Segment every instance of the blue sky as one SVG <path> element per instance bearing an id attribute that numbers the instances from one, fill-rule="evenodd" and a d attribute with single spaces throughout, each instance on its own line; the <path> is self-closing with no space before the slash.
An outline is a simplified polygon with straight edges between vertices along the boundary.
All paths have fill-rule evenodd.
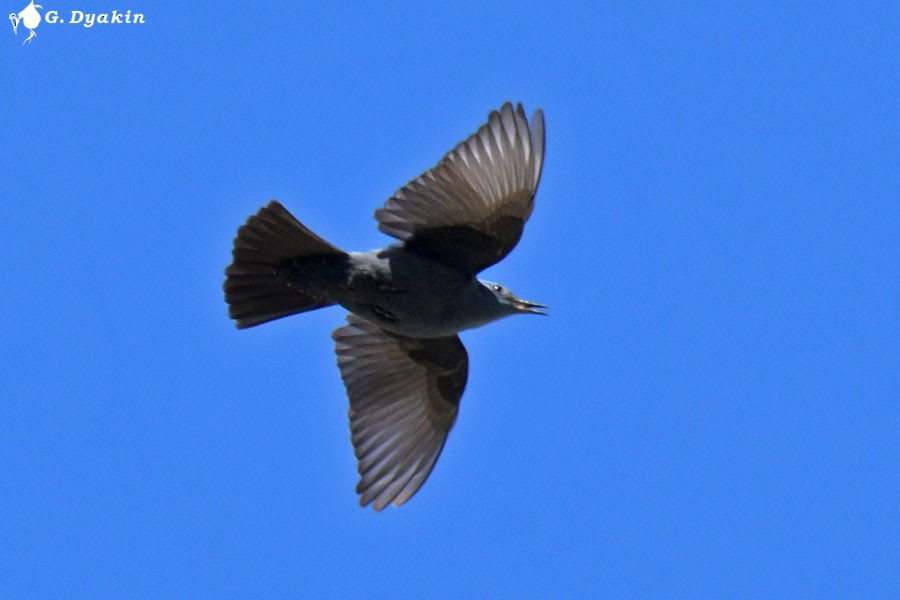
<path id="1" fill-rule="evenodd" d="M 459 2 L 355 5 L 273 1 L 196 6 L 158 2 L 112 3 L 44 0 L 44 11 L 142 11 L 144 25 L 41 24 L 29 46 L 4 22 L 0 30 L 3 189 L 0 252 L 3 358 L 0 365 L 0 581 L 9 598 L 268 597 L 458 598 L 463 597 L 895 597 L 900 586 L 900 315 L 900 109 L 899 9 L 895 3 L 850 5 L 775 3 L 738 4 Z M 376 230 L 372 212 L 398 187 L 431 165 L 506 99 L 545 109 L 547 128 L 546 160 L 535 211 L 518 248 L 484 275 L 552 308 L 550 318 L 516 317 L 462 334 L 470 356 L 470 378 L 455 428 L 430 480 L 407 505 L 378 514 L 358 507 L 344 393 L 328 336 L 344 315 L 336 307 L 237 332 L 228 318 L 220 287 L 236 227 L 270 198 L 277 198 L 313 230 L 340 247 L 365 251 L 391 241 Z M 4 15 L 25 4 L 4 0 Z"/>

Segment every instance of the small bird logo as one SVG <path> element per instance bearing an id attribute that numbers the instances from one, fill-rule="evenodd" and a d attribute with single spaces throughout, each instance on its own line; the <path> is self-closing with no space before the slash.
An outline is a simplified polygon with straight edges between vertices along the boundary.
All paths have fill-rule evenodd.
<path id="1" fill-rule="evenodd" d="M 24 45 L 32 40 L 36 35 L 35 30 L 41 22 L 41 16 L 37 9 L 43 7 L 34 3 L 33 0 L 23 10 L 18 13 L 10 13 L 9 18 L 13 28 L 14 35 L 17 35 L 18 26 L 21 23 L 29 30 L 30 34 L 23 43 Z"/>

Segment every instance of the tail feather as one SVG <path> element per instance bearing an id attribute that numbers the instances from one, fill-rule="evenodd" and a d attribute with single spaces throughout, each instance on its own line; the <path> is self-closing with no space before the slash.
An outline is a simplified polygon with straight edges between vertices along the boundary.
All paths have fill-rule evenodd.
<path id="1" fill-rule="evenodd" d="M 286 265 L 296 263 L 297 259 L 321 257 L 345 257 L 345 253 L 315 234 L 296 219 L 279 202 L 271 201 L 240 227 L 233 245 L 233 261 L 225 270 L 226 278 L 224 285 L 225 299 L 229 306 L 229 316 L 235 320 L 238 328 L 250 327 L 286 316 L 334 304 L 327 298 L 315 293 L 314 286 L 298 285 L 297 279 L 290 277 L 291 271 Z"/>

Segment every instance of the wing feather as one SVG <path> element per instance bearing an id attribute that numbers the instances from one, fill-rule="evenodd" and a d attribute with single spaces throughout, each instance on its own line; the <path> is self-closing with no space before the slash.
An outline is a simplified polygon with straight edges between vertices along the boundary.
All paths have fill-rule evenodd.
<path id="1" fill-rule="evenodd" d="M 533 209 L 534 197 L 539 182 L 544 152 L 544 124 L 542 111 L 536 110 L 529 124 L 521 104 L 515 106 L 507 102 L 497 111 L 491 112 L 486 123 L 474 134 L 459 144 L 439 161 L 437 165 L 415 178 L 395 193 L 375 214 L 380 230 L 403 241 L 406 248 L 468 274 L 474 274 L 499 261 L 509 253 L 521 237 L 522 230 Z"/>
<path id="2" fill-rule="evenodd" d="M 357 488 L 362 506 L 370 504 L 379 511 L 392 502 L 397 507 L 408 500 L 424 483 L 438 458 L 458 412 L 458 404 L 466 383 L 468 362 L 464 347 L 457 336 L 434 339 L 414 339 L 387 333 L 363 318 L 350 314 L 345 325 L 333 333 L 338 364 L 350 401 L 349 415 L 351 436 L 360 476 Z"/>

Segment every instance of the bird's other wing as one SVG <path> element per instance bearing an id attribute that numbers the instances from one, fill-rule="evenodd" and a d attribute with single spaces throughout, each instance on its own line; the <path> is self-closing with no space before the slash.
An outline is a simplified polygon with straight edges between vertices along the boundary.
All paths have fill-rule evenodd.
<path id="1" fill-rule="evenodd" d="M 508 101 L 497 111 L 491 111 L 486 124 L 442 158 L 437 165 L 414 179 L 396 192 L 375 215 L 380 230 L 403 241 L 407 249 L 468 274 L 474 274 L 499 261 L 509 253 L 519 240 L 524 225 L 533 210 L 533 199 L 540 179 L 544 150 L 544 122 L 542 110 L 536 110 L 529 125 L 521 104 L 514 107 Z"/>
<path id="2" fill-rule="evenodd" d="M 421 487 L 433 468 L 457 415 L 459 402 L 467 380 L 468 358 L 464 347 L 457 336 L 433 339 L 414 339 L 387 333 L 375 325 L 350 313 L 347 317 L 348 324 L 335 330 L 333 336 L 338 365 L 348 394 L 350 405 L 349 414 L 352 443 L 357 460 L 360 479 L 356 489 L 362 507 L 371 504 L 377 512 L 392 502 L 395 507 L 403 504 Z"/>

